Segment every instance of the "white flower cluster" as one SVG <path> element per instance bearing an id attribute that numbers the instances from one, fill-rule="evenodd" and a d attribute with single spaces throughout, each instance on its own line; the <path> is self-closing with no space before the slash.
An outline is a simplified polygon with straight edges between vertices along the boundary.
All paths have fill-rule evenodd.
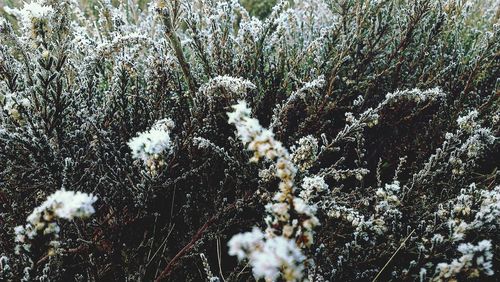
<path id="1" fill-rule="evenodd" d="M 246 94 L 248 90 L 251 90 L 257 88 L 254 84 L 247 80 L 241 78 L 237 78 L 229 76 L 218 76 L 209 80 L 207 83 L 200 87 L 199 92 L 200 93 L 206 96 L 211 96 L 216 90 L 221 89 L 228 91 L 232 94 L 237 95 L 237 98 L 242 98 L 242 94 Z"/>
<path id="2" fill-rule="evenodd" d="M 92 215 L 95 211 L 93 205 L 97 199 L 94 195 L 80 192 L 68 191 L 63 189 L 57 191 L 51 195 L 27 217 L 27 224 L 23 226 L 16 226 L 15 231 L 16 236 L 15 240 L 18 244 L 16 251 L 20 252 L 22 247 L 26 251 L 30 250 L 31 245 L 30 241 L 34 240 L 39 235 L 50 235 L 53 240 L 50 243 L 52 247 L 57 247 L 58 243 L 57 240 L 60 229 L 57 220 L 60 219 L 72 220 L 75 218 L 86 218 Z"/>
<path id="3" fill-rule="evenodd" d="M 459 241 L 463 240 L 470 226 L 464 219 L 469 217 L 473 211 L 475 199 L 474 200 L 474 195 L 476 192 L 476 187 L 474 183 L 466 189 L 462 189 L 460 195 L 458 195 L 453 204 L 449 213 L 448 226 L 451 232 L 453 241 Z M 446 211 L 442 209 L 437 213 L 443 217 L 447 215 Z"/>
<path id="4" fill-rule="evenodd" d="M 294 196 L 295 190 L 294 180 L 297 170 L 287 150 L 282 146 L 281 142 L 275 140 L 272 131 L 262 128 L 258 120 L 250 117 L 250 110 L 244 101 L 240 101 L 237 105 L 232 106 L 235 111 L 228 113 L 229 123 L 235 124 L 240 140 L 247 145 L 247 149 L 253 151 L 254 155 L 251 160 L 257 161 L 264 157 L 270 160 L 275 160 L 276 176 L 280 179 L 279 190 L 273 198 L 273 202 L 266 204 L 266 210 L 268 215 L 265 219 L 268 226 L 265 233 L 257 229 L 246 233 L 235 235 L 229 242 L 230 254 L 237 254 L 239 259 L 248 258 L 255 276 L 264 278 L 273 281 L 278 278 L 280 273 L 285 281 L 300 281 L 302 277 L 303 262 L 304 258 L 299 248 L 311 246 L 313 239 L 313 228 L 319 224 L 319 220 L 315 217 L 316 207 L 308 205 L 305 200 Z"/>
<path id="5" fill-rule="evenodd" d="M 296 171 L 296 170 L 292 165 L 288 165 L 289 161 L 288 153 L 281 143 L 275 140 L 273 132 L 262 127 L 257 119 L 250 117 L 251 110 L 249 109 L 244 101 L 240 101 L 239 103 L 233 106 L 234 111 L 227 114 L 229 115 L 228 123 L 236 125 L 237 132 L 240 139 L 244 144 L 248 144 L 247 149 L 255 152 L 254 155 L 251 159 L 251 161 L 255 162 L 259 161 L 262 157 L 272 160 L 277 157 L 286 156 L 286 158 L 279 158 L 278 163 L 282 163 L 281 168 L 288 170 L 282 172 L 294 176 Z"/>
<path id="6" fill-rule="evenodd" d="M 425 102 L 431 100 L 433 101 L 445 98 L 446 94 L 439 88 L 438 87 L 430 89 L 423 91 L 417 88 L 409 90 L 400 91 L 400 90 L 390 93 L 386 94 L 385 101 L 382 103 L 393 103 L 398 101 L 402 99 L 412 100 L 418 103 Z"/>
<path id="7" fill-rule="evenodd" d="M 23 9 L 13 9 L 8 7 L 4 7 L 6 12 L 15 16 L 21 21 L 22 25 L 25 30 L 30 30 L 34 33 L 36 33 L 36 29 L 38 24 L 43 22 L 44 26 L 50 18 L 54 15 L 54 9 L 49 5 L 47 5 L 45 0 L 36 0 L 29 3 L 24 3 Z"/>
<path id="8" fill-rule="evenodd" d="M 296 146 L 291 146 L 292 156 L 291 154 L 292 160 L 298 167 L 302 171 L 307 170 L 312 167 L 315 162 L 317 158 L 318 150 L 318 141 L 314 136 L 309 135 L 299 139 Z"/>
<path id="9" fill-rule="evenodd" d="M 25 2 L 22 10 L 13 9 L 6 7 L 5 9 L 8 13 L 12 13 L 16 15 L 22 15 L 22 21 L 30 22 L 34 19 L 41 19 L 49 17 L 54 13 L 54 9 L 50 5 L 46 6 L 44 0 L 37 0 L 30 3 Z"/>
<path id="10" fill-rule="evenodd" d="M 313 199 L 320 193 L 327 190 L 328 186 L 325 182 L 324 178 L 320 176 L 314 176 L 310 177 L 304 177 L 301 186 L 302 189 L 299 195 L 305 202 L 312 202 Z"/>
<path id="11" fill-rule="evenodd" d="M 136 137 L 132 138 L 128 143 L 128 145 L 132 151 L 132 157 L 143 162 L 153 175 L 157 173 L 158 169 L 164 166 L 164 161 L 161 154 L 168 153 L 171 148 L 170 132 L 174 125 L 173 121 L 169 119 L 164 119 L 156 122 L 150 130 L 141 133 Z"/>
<path id="12" fill-rule="evenodd" d="M 491 190 L 478 190 L 474 182 L 466 189 L 462 189 L 460 194 L 452 202 L 448 222 L 448 226 L 452 234 L 452 240 L 457 241 L 463 240 L 468 232 L 475 230 L 479 231 L 484 230 L 495 230 L 500 228 L 500 185 Z M 447 213 L 442 207 L 438 213 L 439 217 L 446 217 Z M 469 222 L 466 220 L 473 217 L 473 220 Z"/>
<path id="13" fill-rule="evenodd" d="M 500 229 L 500 185 L 489 191 L 487 190 L 481 190 L 481 203 L 479 211 L 477 212 L 474 220 L 472 224 L 475 228 L 479 228 L 486 227 L 489 229 Z"/>
<path id="14" fill-rule="evenodd" d="M 400 201 L 398 197 L 400 190 L 400 185 L 398 181 L 395 181 L 391 184 L 387 184 L 382 188 L 378 188 L 376 192 L 377 199 L 377 203 L 375 209 L 376 212 L 383 218 L 399 221 L 400 217 L 401 217 L 401 213 L 398 208 L 400 205 Z"/>
<path id="15" fill-rule="evenodd" d="M 240 260 L 247 258 L 252 266 L 255 278 L 264 278 L 268 281 L 274 281 L 282 275 L 286 281 L 300 281 L 304 267 L 303 262 L 305 258 L 301 251 L 297 246 L 294 240 L 285 238 L 281 236 L 277 236 L 270 238 L 255 226 L 252 231 L 235 235 L 228 243 L 230 255 L 236 255 Z M 279 273 L 282 268 L 284 273 Z"/>
<path id="16" fill-rule="evenodd" d="M 169 133 L 163 130 L 152 129 L 148 131 L 140 133 L 138 136 L 131 139 L 128 144 L 132 151 L 134 158 L 142 160 L 146 162 L 153 156 L 158 155 L 162 153 L 170 147 L 170 138 Z"/>
<path id="17" fill-rule="evenodd" d="M 433 281 L 445 281 L 456 280 L 457 276 L 462 275 L 468 279 L 479 278 L 483 274 L 491 277 L 494 274 L 492 262 L 493 254 L 491 241 L 487 240 L 481 240 L 476 246 L 469 243 L 459 244 L 458 251 L 463 255 L 459 258 L 454 260 L 450 263 L 438 263 L 436 270 L 437 274 L 433 279 Z"/>
<path id="18" fill-rule="evenodd" d="M 472 131 L 478 127 L 478 125 L 476 121 L 478 116 L 478 112 L 474 109 L 464 116 L 460 116 L 457 120 L 457 123 L 460 129 L 467 133 L 472 133 Z"/>

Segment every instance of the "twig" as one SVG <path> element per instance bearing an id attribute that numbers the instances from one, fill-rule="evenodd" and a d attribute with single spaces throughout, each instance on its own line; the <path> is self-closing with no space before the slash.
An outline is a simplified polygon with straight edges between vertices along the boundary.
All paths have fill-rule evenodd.
<path id="1" fill-rule="evenodd" d="M 179 259 L 181 259 L 184 255 L 186 253 L 192 249 L 197 241 L 201 238 L 204 232 L 216 221 L 216 217 L 214 216 L 211 218 L 197 231 L 188 244 L 183 247 L 171 260 L 160 274 L 155 280 L 155 282 L 160 282 L 170 274 L 174 267 L 177 263 Z"/>
<path id="2" fill-rule="evenodd" d="M 393 254 L 383 267 L 378 273 L 372 281 L 373 282 L 374 282 L 378 279 L 381 274 L 389 264 L 396 255 L 405 244 L 406 242 L 411 236 L 415 231 L 415 228 L 405 239 L 398 248 Z"/>
<path id="3" fill-rule="evenodd" d="M 221 254 L 221 250 L 220 237 L 218 237 L 217 240 L 217 252 L 218 262 L 219 270 L 222 280 L 223 281 L 225 282 L 226 281 L 224 276 L 223 273 L 221 265 L 221 259 L 222 261 Z"/>
<path id="4" fill-rule="evenodd" d="M 227 206 L 223 211 L 213 216 L 200 228 L 198 230 L 195 234 L 191 239 L 189 243 L 184 246 L 170 261 L 160 274 L 155 280 L 155 282 L 160 282 L 165 278 L 170 275 L 171 272 L 181 258 L 193 248 L 197 241 L 201 239 L 205 231 L 214 223 L 226 212 L 236 207 L 236 204 L 232 204 Z"/>
<path id="5" fill-rule="evenodd" d="M 156 256 L 162 248 L 166 243 L 172 232 L 175 226 L 175 223 L 170 229 L 166 237 L 158 248 L 150 259 L 145 268 L 147 269 L 153 261 Z"/>

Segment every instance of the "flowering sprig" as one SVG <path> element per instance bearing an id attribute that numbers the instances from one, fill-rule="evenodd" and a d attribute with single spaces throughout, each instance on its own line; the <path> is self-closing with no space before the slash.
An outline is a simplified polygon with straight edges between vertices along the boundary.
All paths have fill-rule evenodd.
<path id="1" fill-rule="evenodd" d="M 164 163 L 162 156 L 164 153 L 168 153 L 171 147 L 170 131 L 174 126 L 173 120 L 168 119 L 164 119 L 156 122 L 154 126 L 149 130 L 141 133 L 136 137 L 132 138 L 128 143 L 128 145 L 132 151 L 132 158 L 143 161 L 149 172 L 154 175 L 156 174 L 159 168 L 163 167 Z"/>
<path id="2" fill-rule="evenodd" d="M 493 257 L 491 240 L 481 240 L 476 246 L 469 243 L 459 244 L 458 251 L 463 255 L 459 258 L 454 260 L 450 263 L 438 263 L 436 270 L 436 275 L 431 281 L 453 281 L 460 277 L 465 277 L 469 279 L 478 278 L 482 275 L 491 276 L 494 274 L 492 262 Z"/>
<path id="3" fill-rule="evenodd" d="M 48 5 L 44 0 L 39 0 L 28 3 L 24 3 L 23 9 L 14 9 L 7 7 L 5 8 L 6 12 L 11 14 L 18 18 L 21 22 L 22 26 L 26 32 L 30 32 L 32 37 L 35 38 L 42 34 L 46 33 L 49 28 L 49 20 L 51 19 L 55 12 L 52 6 Z"/>
<path id="4" fill-rule="evenodd" d="M 243 100 L 238 103 L 232 107 L 235 111 L 228 113 L 229 123 L 235 124 L 239 138 L 254 154 L 250 161 L 256 162 L 263 158 L 270 160 L 275 160 L 276 176 L 280 179 L 279 190 L 274 196 L 272 202 L 265 205 L 268 215 L 265 219 L 267 226 L 265 234 L 256 228 L 251 232 L 236 235 L 228 242 L 230 254 L 237 255 L 239 259 L 247 258 L 252 266 L 254 275 L 258 278 L 262 277 L 273 281 L 279 277 L 279 272 L 286 281 L 299 281 L 302 277 L 303 263 L 305 259 L 300 250 L 311 245 L 313 241 L 313 228 L 320 224 L 315 215 L 316 207 L 310 205 L 303 199 L 295 196 L 295 185 L 294 181 L 297 171 L 297 167 L 292 161 L 287 149 L 283 147 L 282 143 L 274 139 L 273 132 L 262 127 L 257 119 L 250 117 L 251 111 Z"/>
<path id="5" fill-rule="evenodd" d="M 23 226 L 16 226 L 15 231 L 16 236 L 15 240 L 18 244 L 16 248 L 16 252 L 26 251 L 29 252 L 33 241 L 39 236 L 48 236 L 51 240 L 49 243 L 50 247 L 49 251 L 49 255 L 55 254 L 55 249 L 59 244 L 58 240 L 60 228 L 56 220 L 63 219 L 71 221 L 76 218 L 89 218 L 95 211 L 93 204 L 97 201 L 97 197 L 81 192 L 67 191 L 63 189 L 57 191 L 49 196 L 40 206 L 36 207 L 33 211 L 27 218 L 27 224 Z"/>
<path id="6" fill-rule="evenodd" d="M 311 135 L 300 138 L 297 142 L 297 146 L 292 146 L 291 151 L 292 149 L 292 159 L 294 163 L 298 166 L 301 171 L 305 171 L 312 167 L 317 159 L 318 147 L 318 140 Z"/>

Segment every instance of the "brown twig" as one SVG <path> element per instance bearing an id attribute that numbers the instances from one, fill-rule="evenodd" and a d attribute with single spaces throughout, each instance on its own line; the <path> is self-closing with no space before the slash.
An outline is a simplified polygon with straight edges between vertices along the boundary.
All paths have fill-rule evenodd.
<path id="1" fill-rule="evenodd" d="M 191 239 L 189 243 L 182 248 L 170 261 L 164 269 L 160 274 L 155 280 L 155 282 L 159 282 L 161 281 L 169 275 L 175 266 L 182 257 L 189 251 L 193 248 L 195 244 L 202 236 L 205 231 L 215 222 L 217 218 L 214 216 L 208 220 L 195 234 Z"/>
<path id="2" fill-rule="evenodd" d="M 198 230 L 191 239 L 190 242 L 185 245 L 170 261 L 163 270 L 157 277 L 154 282 L 159 282 L 169 276 L 171 272 L 177 264 L 180 259 L 193 248 L 197 241 L 201 239 L 205 231 L 214 223 L 226 212 L 236 207 L 236 204 L 231 204 L 220 213 L 213 216 L 200 228 Z"/>
<path id="3" fill-rule="evenodd" d="M 390 258 L 383 267 L 378 273 L 372 281 L 373 282 L 377 281 L 377 280 L 389 264 L 396 255 L 406 243 L 407 241 L 415 231 L 416 230 L 412 230 L 411 232 L 404 240 L 400 245 L 396 251 L 394 252 Z"/>

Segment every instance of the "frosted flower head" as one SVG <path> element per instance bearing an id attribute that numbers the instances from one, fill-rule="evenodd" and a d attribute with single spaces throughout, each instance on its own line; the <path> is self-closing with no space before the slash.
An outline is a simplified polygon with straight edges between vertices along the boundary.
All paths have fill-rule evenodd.
<path id="1" fill-rule="evenodd" d="M 298 281 L 302 278 L 303 262 L 304 258 L 299 247 L 309 246 L 312 241 L 312 227 L 319 225 L 319 221 L 314 215 L 316 208 L 307 204 L 303 199 L 294 197 L 295 186 L 294 181 L 297 172 L 297 168 L 286 148 L 280 142 L 276 140 L 272 131 L 261 126 L 258 120 L 250 117 L 251 112 L 244 101 L 240 102 L 232 107 L 235 111 L 228 113 L 229 123 L 235 124 L 239 138 L 254 154 L 250 161 L 258 161 L 263 157 L 269 160 L 275 160 L 275 175 L 280 179 L 279 190 L 273 198 L 273 202 L 266 204 L 266 211 L 269 215 L 264 219 L 268 226 L 265 235 L 260 231 L 235 235 L 229 244 L 231 254 L 236 255 L 240 258 L 248 258 L 253 270 L 254 275 L 257 279 L 276 280 L 280 275 L 287 281 Z M 317 147 L 317 141 L 311 137 L 301 140 L 309 147 Z M 298 218 L 291 218 L 291 211 L 295 210 L 294 217 L 301 214 L 300 223 Z M 306 153 L 318 148 L 309 148 Z"/>
<path id="2" fill-rule="evenodd" d="M 280 275 L 280 269 L 283 273 L 283 278 L 287 281 L 299 281 L 302 277 L 302 272 L 304 267 L 301 263 L 306 259 L 294 241 L 280 236 L 278 236 L 267 240 L 262 250 L 252 253 L 250 257 L 250 262 L 253 267 L 253 272 L 255 277 L 273 281 Z"/>
<path id="3" fill-rule="evenodd" d="M 26 17 L 29 17 L 30 20 L 35 19 L 41 19 L 46 18 L 51 16 L 54 12 L 53 8 L 50 6 L 46 6 L 42 4 L 44 2 L 40 1 L 36 1 L 29 3 L 25 3 L 23 8 L 22 10 L 23 14 L 24 12 Z"/>
<path id="4" fill-rule="evenodd" d="M 299 198 L 294 198 L 293 200 L 294 208 L 299 214 L 303 214 L 309 216 L 314 216 L 314 215 L 316 212 L 316 207 L 314 206 L 308 205 L 303 199 Z"/>
<path id="5" fill-rule="evenodd" d="M 300 193 L 300 197 L 306 201 L 307 202 L 319 195 L 319 194 L 329 188 L 325 181 L 323 177 L 319 176 L 313 176 L 311 177 L 305 177 L 303 180 L 301 187 L 302 187 L 302 191 Z"/>
<path id="6" fill-rule="evenodd" d="M 457 123 L 460 129 L 468 133 L 470 133 L 475 129 L 476 129 L 478 125 L 477 126 L 476 120 L 478 116 L 478 114 L 477 110 L 471 110 L 468 114 L 464 116 L 460 116 L 457 120 Z"/>
<path id="7" fill-rule="evenodd" d="M 88 217 L 94 213 L 95 211 L 92 205 L 94 204 L 97 198 L 91 194 L 88 194 L 77 191 L 78 192 L 62 190 L 59 190 L 47 198 L 45 204 L 52 209 L 57 217 L 66 219 L 71 220 L 76 217 L 80 218 L 84 218 Z"/>
<path id="8" fill-rule="evenodd" d="M 146 162 L 152 157 L 157 154 L 161 154 L 169 149 L 171 145 L 170 137 L 168 132 L 163 130 L 153 129 L 146 132 L 141 133 L 136 137 L 132 138 L 128 143 L 128 144 L 132 151 L 133 158 L 142 160 Z"/>
<path id="9" fill-rule="evenodd" d="M 56 217 L 64 219 L 71 220 L 76 217 L 79 218 L 86 218 L 93 214 L 95 211 L 92 205 L 97 199 L 95 196 L 81 192 L 67 191 L 63 189 L 57 191 L 48 197 L 40 206 L 36 208 L 30 216 L 28 216 L 27 221 L 32 224 L 36 225 L 40 219 L 41 214 L 47 212 Z"/>
<path id="10" fill-rule="evenodd" d="M 39 0 L 29 3 L 25 3 L 21 10 L 17 9 L 13 9 L 6 7 L 5 10 L 6 12 L 15 16 L 20 20 L 25 29 L 31 29 L 35 34 L 36 26 L 40 23 L 46 24 L 49 19 L 54 15 L 54 9 L 49 5 L 45 5 L 44 1 Z"/>
<path id="11" fill-rule="evenodd" d="M 228 243 L 229 250 L 228 254 L 234 256 L 235 254 L 238 258 L 240 260 L 245 258 L 247 252 L 257 248 L 258 246 L 262 245 L 262 241 L 264 237 L 262 231 L 255 227 L 254 227 L 251 232 L 248 232 L 237 234 L 231 238 L 231 239 Z"/>
<path id="12" fill-rule="evenodd" d="M 304 267 L 302 263 L 306 259 L 296 244 L 294 240 L 285 238 L 281 236 L 266 238 L 264 234 L 259 229 L 255 228 L 250 232 L 235 235 L 228 243 L 230 255 L 237 255 L 238 259 L 242 259 L 247 258 L 252 267 L 254 276 L 258 279 L 263 278 L 270 281 L 275 281 L 281 275 L 288 281 L 300 281 Z"/>
<path id="13" fill-rule="evenodd" d="M 314 137 L 312 135 L 308 135 L 299 139 L 296 146 L 291 147 L 292 153 L 292 161 L 298 166 L 300 170 L 304 171 L 312 167 L 316 160 L 318 152 L 318 140 Z"/>
<path id="14" fill-rule="evenodd" d="M 155 123 L 152 127 L 152 129 L 157 130 L 162 130 L 168 132 L 170 132 L 175 126 L 175 124 L 173 120 L 169 118 L 165 118 L 155 122 Z"/>
<path id="15" fill-rule="evenodd" d="M 450 280 L 450 278 L 455 278 L 462 273 L 469 275 L 474 274 L 470 277 L 477 277 L 481 274 L 488 276 L 494 275 L 494 272 L 492 262 L 493 257 L 491 240 L 482 240 L 476 246 L 469 243 L 463 243 L 458 246 L 458 251 L 463 255 L 457 259 L 455 259 L 450 263 L 439 263 L 436 268 L 437 276 L 436 281 L 446 280 Z"/>
<path id="16" fill-rule="evenodd" d="M 236 104 L 231 107 L 235 110 L 233 112 L 229 112 L 227 113 L 229 120 L 228 118 L 228 123 L 233 124 L 240 120 L 241 120 L 246 117 L 250 116 L 251 112 L 250 107 L 249 109 L 245 101 L 241 100 L 239 100 L 237 104 Z"/>
<path id="17" fill-rule="evenodd" d="M 68 191 L 63 189 L 55 192 L 51 195 L 27 217 L 27 224 L 23 226 L 18 226 L 14 229 L 16 246 L 16 253 L 23 251 L 29 252 L 31 247 L 31 242 L 36 239 L 41 233 L 45 236 L 50 236 L 51 240 L 48 245 L 50 246 L 49 255 L 55 254 L 54 248 L 57 248 L 59 244 L 58 240 L 60 229 L 56 219 L 72 220 L 75 218 L 86 218 L 92 215 L 95 211 L 93 205 L 97 199 L 94 195 L 80 192 Z"/>

